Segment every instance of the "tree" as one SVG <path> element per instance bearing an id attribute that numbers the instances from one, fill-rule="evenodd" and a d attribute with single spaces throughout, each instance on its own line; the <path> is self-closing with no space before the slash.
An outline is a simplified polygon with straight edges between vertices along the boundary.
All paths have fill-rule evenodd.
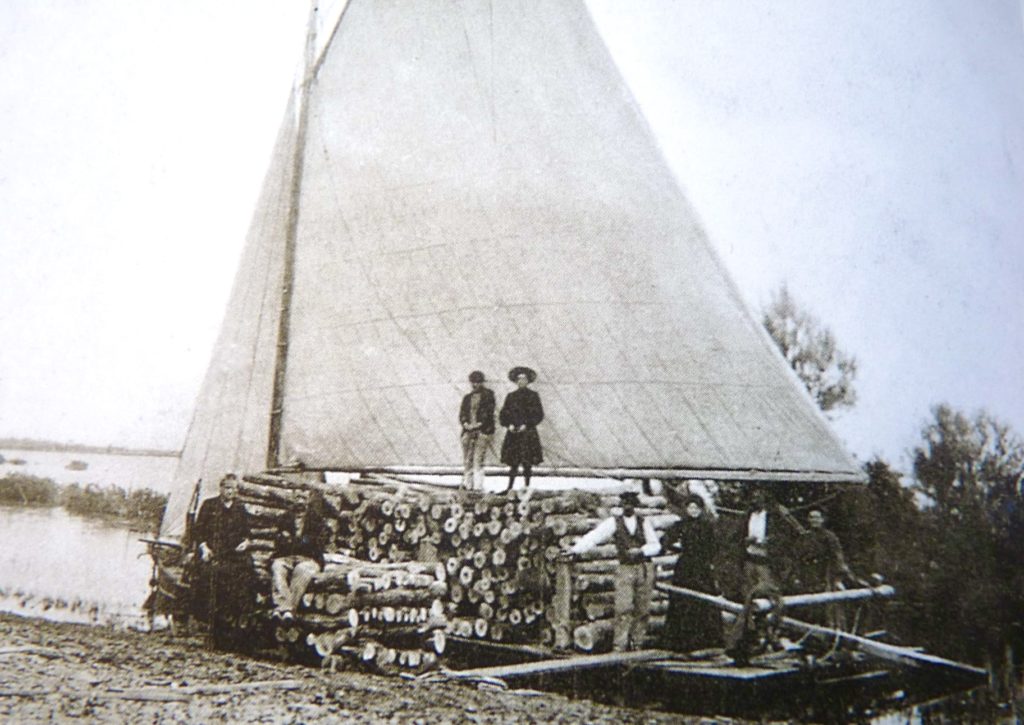
<path id="1" fill-rule="evenodd" d="M 947 515 L 962 516 L 967 508 L 981 508 L 991 513 L 993 526 L 1002 525 L 1003 514 L 1020 495 L 1019 487 L 1024 470 L 1024 444 L 1009 427 L 982 410 L 972 418 L 941 403 L 932 409 L 933 419 L 922 428 L 923 444 L 914 450 L 914 470 L 918 489 L 936 503 L 940 511 Z"/>
<path id="2" fill-rule="evenodd" d="M 1024 550 L 1019 543 L 1024 530 L 1024 502 L 1020 485 L 1024 476 L 1024 443 L 1009 427 L 983 411 L 971 417 L 942 404 L 932 409 L 933 419 L 922 428 L 922 444 L 914 450 L 915 488 L 933 503 L 921 513 L 932 531 L 930 556 L 934 573 L 929 582 L 927 620 L 938 631 L 958 634 L 950 645 L 959 646 L 962 655 L 976 660 L 982 654 L 995 678 L 997 695 L 1012 697 L 1014 665 L 1018 665 L 1024 616 Z"/>
<path id="3" fill-rule="evenodd" d="M 839 348 L 832 332 L 809 313 L 799 308 L 784 284 L 772 297 L 770 304 L 763 310 L 762 323 L 788 362 L 823 412 L 854 406 L 856 395 L 853 385 L 857 370 L 857 360 Z"/>

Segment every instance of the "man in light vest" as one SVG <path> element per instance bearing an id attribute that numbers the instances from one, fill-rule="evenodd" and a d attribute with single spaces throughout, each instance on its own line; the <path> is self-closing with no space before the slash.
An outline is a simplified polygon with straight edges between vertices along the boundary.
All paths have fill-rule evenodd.
<path id="1" fill-rule="evenodd" d="M 568 551 L 569 556 L 583 554 L 610 540 L 614 543 L 619 564 L 615 574 L 613 650 L 620 651 L 641 648 L 647 631 L 654 579 L 654 567 L 650 559 L 661 552 L 661 544 L 650 521 L 636 514 L 639 498 L 636 492 L 626 492 L 620 495 L 621 514 L 609 517 L 575 543 Z"/>

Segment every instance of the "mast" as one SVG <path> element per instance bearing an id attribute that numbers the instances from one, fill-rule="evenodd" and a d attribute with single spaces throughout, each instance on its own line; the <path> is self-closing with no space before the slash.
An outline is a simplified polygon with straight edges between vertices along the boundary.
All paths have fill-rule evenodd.
<path id="1" fill-rule="evenodd" d="M 295 255 L 308 119 L 308 98 L 315 72 L 316 24 L 317 2 L 312 0 L 309 17 L 301 83 L 296 98 L 297 114 L 296 143 L 293 158 L 285 241 L 284 260 L 281 281 L 280 313 L 277 337 L 266 463 L 267 469 L 276 468 L 280 465 L 280 450 L 284 392 L 288 354 Z"/>

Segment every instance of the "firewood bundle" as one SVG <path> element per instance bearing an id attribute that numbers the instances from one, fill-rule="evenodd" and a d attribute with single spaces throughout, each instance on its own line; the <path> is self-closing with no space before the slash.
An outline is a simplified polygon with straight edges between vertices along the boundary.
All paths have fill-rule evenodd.
<path id="1" fill-rule="evenodd" d="M 601 546 L 573 563 L 570 629 L 552 627 L 556 561 L 561 551 L 608 516 L 618 504 L 617 496 L 575 491 L 536 491 L 526 494 L 495 495 L 387 480 L 358 480 L 342 486 L 312 483 L 294 484 L 272 476 L 248 476 L 240 486 L 240 496 L 253 519 L 253 533 L 258 539 L 256 557 L 266 568 L 276 527 L 289 507 L 301 506 L 303 488 L 318 488 L 337 510 L 338 548 L 367 567 L 424 564 L 436 565 L 438 604 L 419 601 L 415 583 L 427 581 L 408 571 L 406 583 L 377 589 L 365 567 L 354 580 L 346 572 L 344 585 L 332 588 L 332 575 L 324 575 L 307 596 L 310 623 L 352 617 L 349 623 L 371 629 L 392 616 L 390 624 L 418 626 L 423 622 L 406 621 L 407 611 L 428 606 L 441 610 L 433 621 L 447 618 L 449 634 L 497 642 L 568 647 L 590 652 L 608 648 L 611 640 L 616 553 L 612 544 Z M 638 513 L 660 530 L 677 519 L 666 513 L 661 497 L 642 497 Z M 309 633 L 311 644 L 321 653 L 356 646 L 326 625 L 319 634 Z M 369 637 L 373 645 L 360 651 L 360 657 L 387 664 L 392 654 L 379 638 Z M 657 592 L 651 610 L 653 631 L 663 622 L 668 602 Z M 354 596 L 372 593 L 388 595 L 377 604 L 354 605 Z M 674 556 L 657 557 L 659 578 L 669 577 Z"/>
<path id="2" fill-rule="evenodd" d="M 320 656 L 347 655 L 382 671 L 398 668 L 415 671 L 431 668 L 446 648 L 448 623 L 443 600 L 446 574 L 443 567 L 416 563 L 388 564 L 359 561 L 341 555 L 329 556 L 324 571 L 304 597 L 293 626 L 305 633 L 305 641 Z M 285 638 L 294 637 L 285 626 Z"/>

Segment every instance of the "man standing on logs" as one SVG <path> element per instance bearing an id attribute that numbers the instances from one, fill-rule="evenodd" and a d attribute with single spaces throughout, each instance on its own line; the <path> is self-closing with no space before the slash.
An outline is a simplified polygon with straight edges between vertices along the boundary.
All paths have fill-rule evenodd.
<path id="1" fill-rule="evenodd" d="M 468 490 L 484 490 L 484 458 L 495 430 L 495 411 L 496 405 L 494 393 L 483 385 L 485 377 L 481 371 L 475 370 L 468 375 L 472 391 L 464 396 L 460 407 L 459 420 L 462 428 L 461 439 L 463 453 L 464 471 L 462 487 Z"/>
<path id="2" fill-rule="evenodd" d="M 236 501 L 238 482 L 235 474 L 226 474 L 219 483 L 219 495 L 206 500 L 199 509 L 192 537 L 195 547 L 193 554 L 196 565 L 196 575 L 192 583 L 194 609 L 199 618 L 210 625 L 214 646 L 225 644 L 225 620 L 248 611 L 251 604 L 252 559 L 248 552 L 252 544 L 248 516 L 242 504 Z"/>
<path id="3" fill-rule="evenodd" d="M 499 415 L 501 425 L 507 428 L 501 451 L 501 461 L 510 466 L 507 492 L 512 490 L 520 465 L 523 469 L 525 488 L 529 488 L 533 465 L 543 462 L 543 453 L 539 436 L 536 429 L 545 417 L 540 396 L 528 387 L 537 377 L 536 372 L 528 367 L 518 366 L 510 370 L 508 378 L 517 384 L 517 389 L 507 395 Z"/>
<path id="4" fill-rule="evenodd" d="M 650 559 L 661 552 L 661 544 L 650 521 L 636 514 L 639 497 L 634 491 L 620 494 L 621 515 L 608 517 L 576 542 L 566 553 L 571 556 L 585 553 L 610 540 L 614 543 L 619 564 L 615 574 L 613 650 L 620 651 L 641 648 L 646 635 L 651 604 L 655 569 Z"/>
<path id="5" fill-rule="evenodd" d="M 294 619 L 294 612 L 315 576 L 322 571 L 324 564 L 324 553 L 333 547 L 334 532 L 329 523 L 329 517 L 332 513 L 330 506 L 319 491 L 312 491 L 305 507 L 298 507 L 284 523 L 279 531 L 271 564 L 272 599 L 275 607 L 272 617 L 286 621 Z"/>

